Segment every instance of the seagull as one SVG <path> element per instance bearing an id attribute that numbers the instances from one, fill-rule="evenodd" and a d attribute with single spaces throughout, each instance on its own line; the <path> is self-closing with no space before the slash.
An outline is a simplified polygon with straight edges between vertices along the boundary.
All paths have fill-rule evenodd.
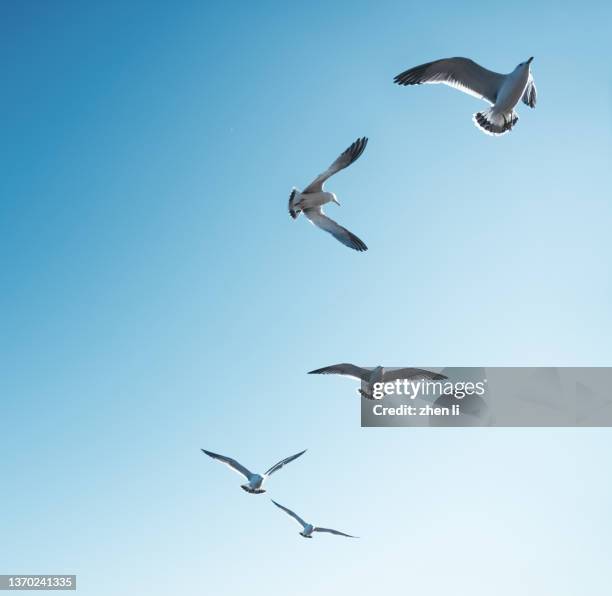
<path id="1" fill-rule="evenodd" d="M 395 77 L 394 82 L 400 85 L 445 84 L 490 103 L 493 107 L 483 112 L 478 112 L 473 115 L 473 122 L 486 134 L 497 136 L 505 134 L 511 130 L 518 121 L 518 116 L 513 108 L 521 101 L 532 108 L 536 107 L 537 93 L 530 67 L 533 57 L 519 64 L 511 73 L 502 74 L 488 70 L 468 58 L 454 57 L 435 61 L 420 65 L 405 71 Z"/>
<path id="2" fill-rule="evenodd" d="M 312 534 L 315 532 L 324 532 L 346 537 L 351 538 L 359 538 L 333 529 L 318 527 L 306 522 L 294 512 L 273 500 L 271 500 L 274 504 L 285 512 L 296 521 L 303 528 L 299 535 L 305 538 L 313 538 Z"/>
<path id="3" fill-rule="evenodd" d="M 262 475 L 253 473 L 234 459 L 202 449 L 200 450 L 212 458 L 220 461 L 236 472 L 245 477 L 248 482 L 240 487 L 250 494 L 261 494 L 267 491 L 261 487 L 267 478 L 287 464 L 301 456 L 306 450 L 281 460 L 269 469 Z"/>
<path id="4" fill-rule="evenodd" d="M 359 380 L 367 384 L 370 388 L 376 383 L 393 381 L 399 379 L 417 379 L 440 380 L 448 379 L 445 375 L 418 368 L 400 368 L 392 370 L 386 368 L 382 366 L 378 366 L 371 370 L 347 363 L 342 363 L 325 367 L 311 371 L 307 374 L 336 374 L 351 377 Z M 359 389 L 358 391 L 364 398 L 373 400 L 378 398 L 373 397 L 372 393 Z"/>
<path id="5" fill-rule="evenodd" d="M 333 202 L 340 205 L 334 193 L 323 191 L 324 184 L 331 176 L 350 165 L 360 157 L 366 147 L 368 139 L 364 137 L 358 139 L 353 143 L 322 173 L 301 192 L 295 188 L 291 191 L 288 208 L 292 218 L 296 219 L 301 212 L 315 225 L 334 236 L 339 241 L 346 246 L 358 251 L 366 251 L 367 247 L 364 242 L 355 235 L 324 214 L 321 207 L 327 203 Z"/>

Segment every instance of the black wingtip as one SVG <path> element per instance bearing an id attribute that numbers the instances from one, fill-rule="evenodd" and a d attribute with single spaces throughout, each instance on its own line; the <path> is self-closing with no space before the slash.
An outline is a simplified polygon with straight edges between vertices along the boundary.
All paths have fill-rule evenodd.
<path id="1" fill-rule="evenodd" d="M 295 209 L 293 207 L 292 202 L 296 194 L 297 190 L 293 189 L 290 194 L 288 204 L 288 209 L 290 216 L 294 219 L 298 218 L 297 217 L 297 213 Z"/>
<path id="2" fill-rule="evenodd" d="M 364 252 L 368 250 L 368 248 L 363 241 L 356 237 L 354 237 L 353 240 L 353 244 L 352 248 L 355 250 L 359 252 Z"/>
<path id="3" fill-rule="evenodd" d="M 419 85 L 423 83 L 423 76 L 426 70 L 432 63 L 426 63 L 404 71 L 394 77 L 394 83 L 402 86 Z"/>
<path id="4" fill-rule="evenodd" d="M 368 142 L 368 138 L 364 136 L 357 139 L 345 150 L 344 154 L 348 154 L 351 156 L 350 163 L 355 162 L 361 155 L 365 149 Z"/>

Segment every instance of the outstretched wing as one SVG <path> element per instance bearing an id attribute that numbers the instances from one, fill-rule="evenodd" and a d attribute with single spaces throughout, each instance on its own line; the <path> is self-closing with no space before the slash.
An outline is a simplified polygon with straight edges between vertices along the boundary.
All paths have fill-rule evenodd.
<path id="1" fill-rule="evenodd" d="M 265 476 L 270 476 L 275 472 L 279 470 L 285 465 L 291 462 L 299 457 L 304 454 L 307 450 L 303 450 L 303 451 L 291 456 L 284 459 L 280 461 L 273 466 L 265 472 Z"/>
<path id="2" fill-rule="evenodd" d="M 349 146 L 331 165 L 328 169 L 321 174 L 302 191 L 304 193 L 322 192 L 324 182 L 334 174 L 347 167 L 359 158 L 367 145 L 368 139 L 364 137 L 358 139 Z"/>
<path id="3" fill-rule="evenodd" d="M 530 74 L 526 88 L 522 97 L 522 101 L 531 108 L 535 108 L 537 101 L 537 91 L 533 77 Z"/>
<path id="4" fill-rule="evenodd" d="M 394 78 L 394 82 L 400 85 L 445 84 L 460 90 L 475 97 L 487 100 L 493 105 L 496 101 L 497 95 L 505 79 L 504 75 L 484 68 L 470 59 L 461 57 L 455 57 L 434 61 L 414 67 L 401 73 Z"/>
<path id="5" fill-rule="evenodd" d="M 275 501 L 271 499 L 271 500 L 275 505 L 286 513 L 292 518 L 300 525 L 305 529 L 308 524 L 294 512 L 287 508 L 281 505 Z"/>
<path id="6" fill-rule="evenodd" d="M 399 368 L 401 369 L 385 371 L 384 376 L 384 381 L 389 381 L 397 379 L 414 379 L 443 380 L 448 378 L 447 376 L 423 369 L 415 368 Z"/>
<path id="7" fill-rule="evenodd" d="M 367 247 L 364 242 L 351 232 L 324 214 L 320 207 L 315 208 L 308 208 L 303 211 L 304 215 L 315 225 L 321 229 L 331 234 L 339 241 L 346 246 L 358 251 L 366 251 Z"/>
<path id="8" fill-rule="evenodd" d="M 248 480 L 249 480 L 252 474 L 248 469 L 235 460 L 231 458 L 202 449 L 200 450 L 212 458 L 217 460 L 223 463 L 229 467 L 229 468 L 243 476 Z"/>
<path id="9" fill-rule="evenodd" d="M 332 365 L 311 371 L 307 374 L 335 374 L 352 377 L 363 381 L 367 381 L 369 377 L 369 371 L 349 363 L 342 363 L 340 364 Z"/>
<path id="10" fill-rule="evenodd" d="M 351 538 L 358 538 L 358 537 L 346 534 L 337 530 L 326 528 L 319 527 L 315 527 L 314 530 L 316 532 L 324 532 Z"/>

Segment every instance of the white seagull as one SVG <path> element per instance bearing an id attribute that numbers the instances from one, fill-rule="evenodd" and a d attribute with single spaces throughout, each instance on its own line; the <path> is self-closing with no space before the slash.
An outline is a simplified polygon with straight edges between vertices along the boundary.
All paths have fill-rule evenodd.
<path id="1" fill-rule="evenodd" d="M 324 532 L 346 537 L 351 538 L 358 538 L 358 537 L 346 534 L 337 530 L 315 526 L 306 522 L 294 512 L 271 499 L 274 504 L 285 512 L 299 524 L 302 528 L 300 535 L 305 538 L 313 538 L 312 534 L 315 532 Z"/>
<path id="2" fill-rule="evenodd" d="M 448 379 L 445 375 L 423 369 L 415 368 L 400 368 L 392 370 L 386 368 L 382 366 L 378 366 L 370 370 L 348 363 L 342 363 L 325 367 L 311 371 L 307 374 L 336 374 L 351 377 L 359 380 L 367 384 L 371 388 L 375 383 L 386 382 L 390 382 L 399 379 L 417 379 L 440 380 Z M 360 389 L 358 391 L 364 398 L 373 400 L 374 398 L 371 391 L 367 392 Z"/>
<path id="3" fill-rule="evenodd" d="M 395 77 L 394 82 L 400 85 L 417 85 L 425 83 L 436 84 L 445 84 L 460 90 L 475 97 L 484 99 L 493 106 L 484 112 L 478 112 L 473 115 L 473 122 L 486 133 L 495 136 L 508 133 L 519 120 L 514 108 L 521 100 L 531 108 L 535 108 L 537 97 L 536 87 L 530 69 L 533 57 L 519 64 L 511 73 L 502 74 L 488 70 L 468 58 L 456 57 L 439 60 L 421 65 L 405 71 Z"/>
<path id="4" fill-rule="evenodd" d="M 331 234 L 339 241 L 350 248 L 359 251 L 366 251 L 367 247 L 364 242 L 355 235 L 324 214 L 321 207 L 327 203 L 333 202 L 340 205 L 334 193 L 324 191 L 323 187 L 325 182 L 333 175 L 351 164 L 359 158 L 365 149 L 368 139 L 364 137 L 358 139 L 345 150 L 330 166 L 327 170 L 322 173 L 301 192 L 295 188 L 291 192 L 288 206 L 291 217 L 296 220 L 301 211 L 315 225 Z"/>
<path id="5" fill-rule="evenodd" d="M 287 464 L 301 456 L 306 450 L 281 460 L 269 469 L 262 475 L 253 473 L 234 459 L 205 450 L 206 449 L 200 449 L 206 454 L 212 458 L 220 461 L 225 464 L 234 471 L 245 477 L 247 484 L 240 485 L 242 489 L 251 494 L 261 494 L 267 492 L 262 487 L 267 478 Z"/>

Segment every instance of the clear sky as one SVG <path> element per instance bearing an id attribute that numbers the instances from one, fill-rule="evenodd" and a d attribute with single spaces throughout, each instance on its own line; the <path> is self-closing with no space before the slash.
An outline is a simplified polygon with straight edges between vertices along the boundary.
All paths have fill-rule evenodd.
<path id="1" fill-rule="evenodd" d="M 609 588 L 611 430 L 427 429 L 360 429 L 356 384 L 342 378 L 307 376 L 306 371 L 337 362 L 388 366 L 611 365 L 610 256 L 612 125 L 611 8 L 610 2 L 316 2 L 41 2 L 1 2 L 2 115 L 0 197 L 0 390 L 2 419 L 0 573 L 77 573 L 81 593 L 89 596 L 382 594 L 501 596 L 602 594 Z M 504 138 L 486 137 L 473 126 L 470 116 L 486 104 L 448 88 L 393 86 L 393 75 L 422 62 L 454 55 L 467 56 L 505 73 L 530 56 L 540 97 L 536 111 L 519 105 L 520 123 Z M 328 184 L 342 202 L 327 212 L 365 240 L 371 250 L 359 255 L 286 212 L 290 187 L 303 187 L 359 135 L 371 138 L 363 157 Z M 310 451 L 273 477 L 268 495 L 254 497 L 239 490 L 240 478 L 199 452 L 201 447 L 230 455 L 260 471 L 302 448 Z M 303 541 L 292 522 L 269 503 L 269 495 L 312 521 L 362 536 L 357 542 L 325 535 Z"/>

